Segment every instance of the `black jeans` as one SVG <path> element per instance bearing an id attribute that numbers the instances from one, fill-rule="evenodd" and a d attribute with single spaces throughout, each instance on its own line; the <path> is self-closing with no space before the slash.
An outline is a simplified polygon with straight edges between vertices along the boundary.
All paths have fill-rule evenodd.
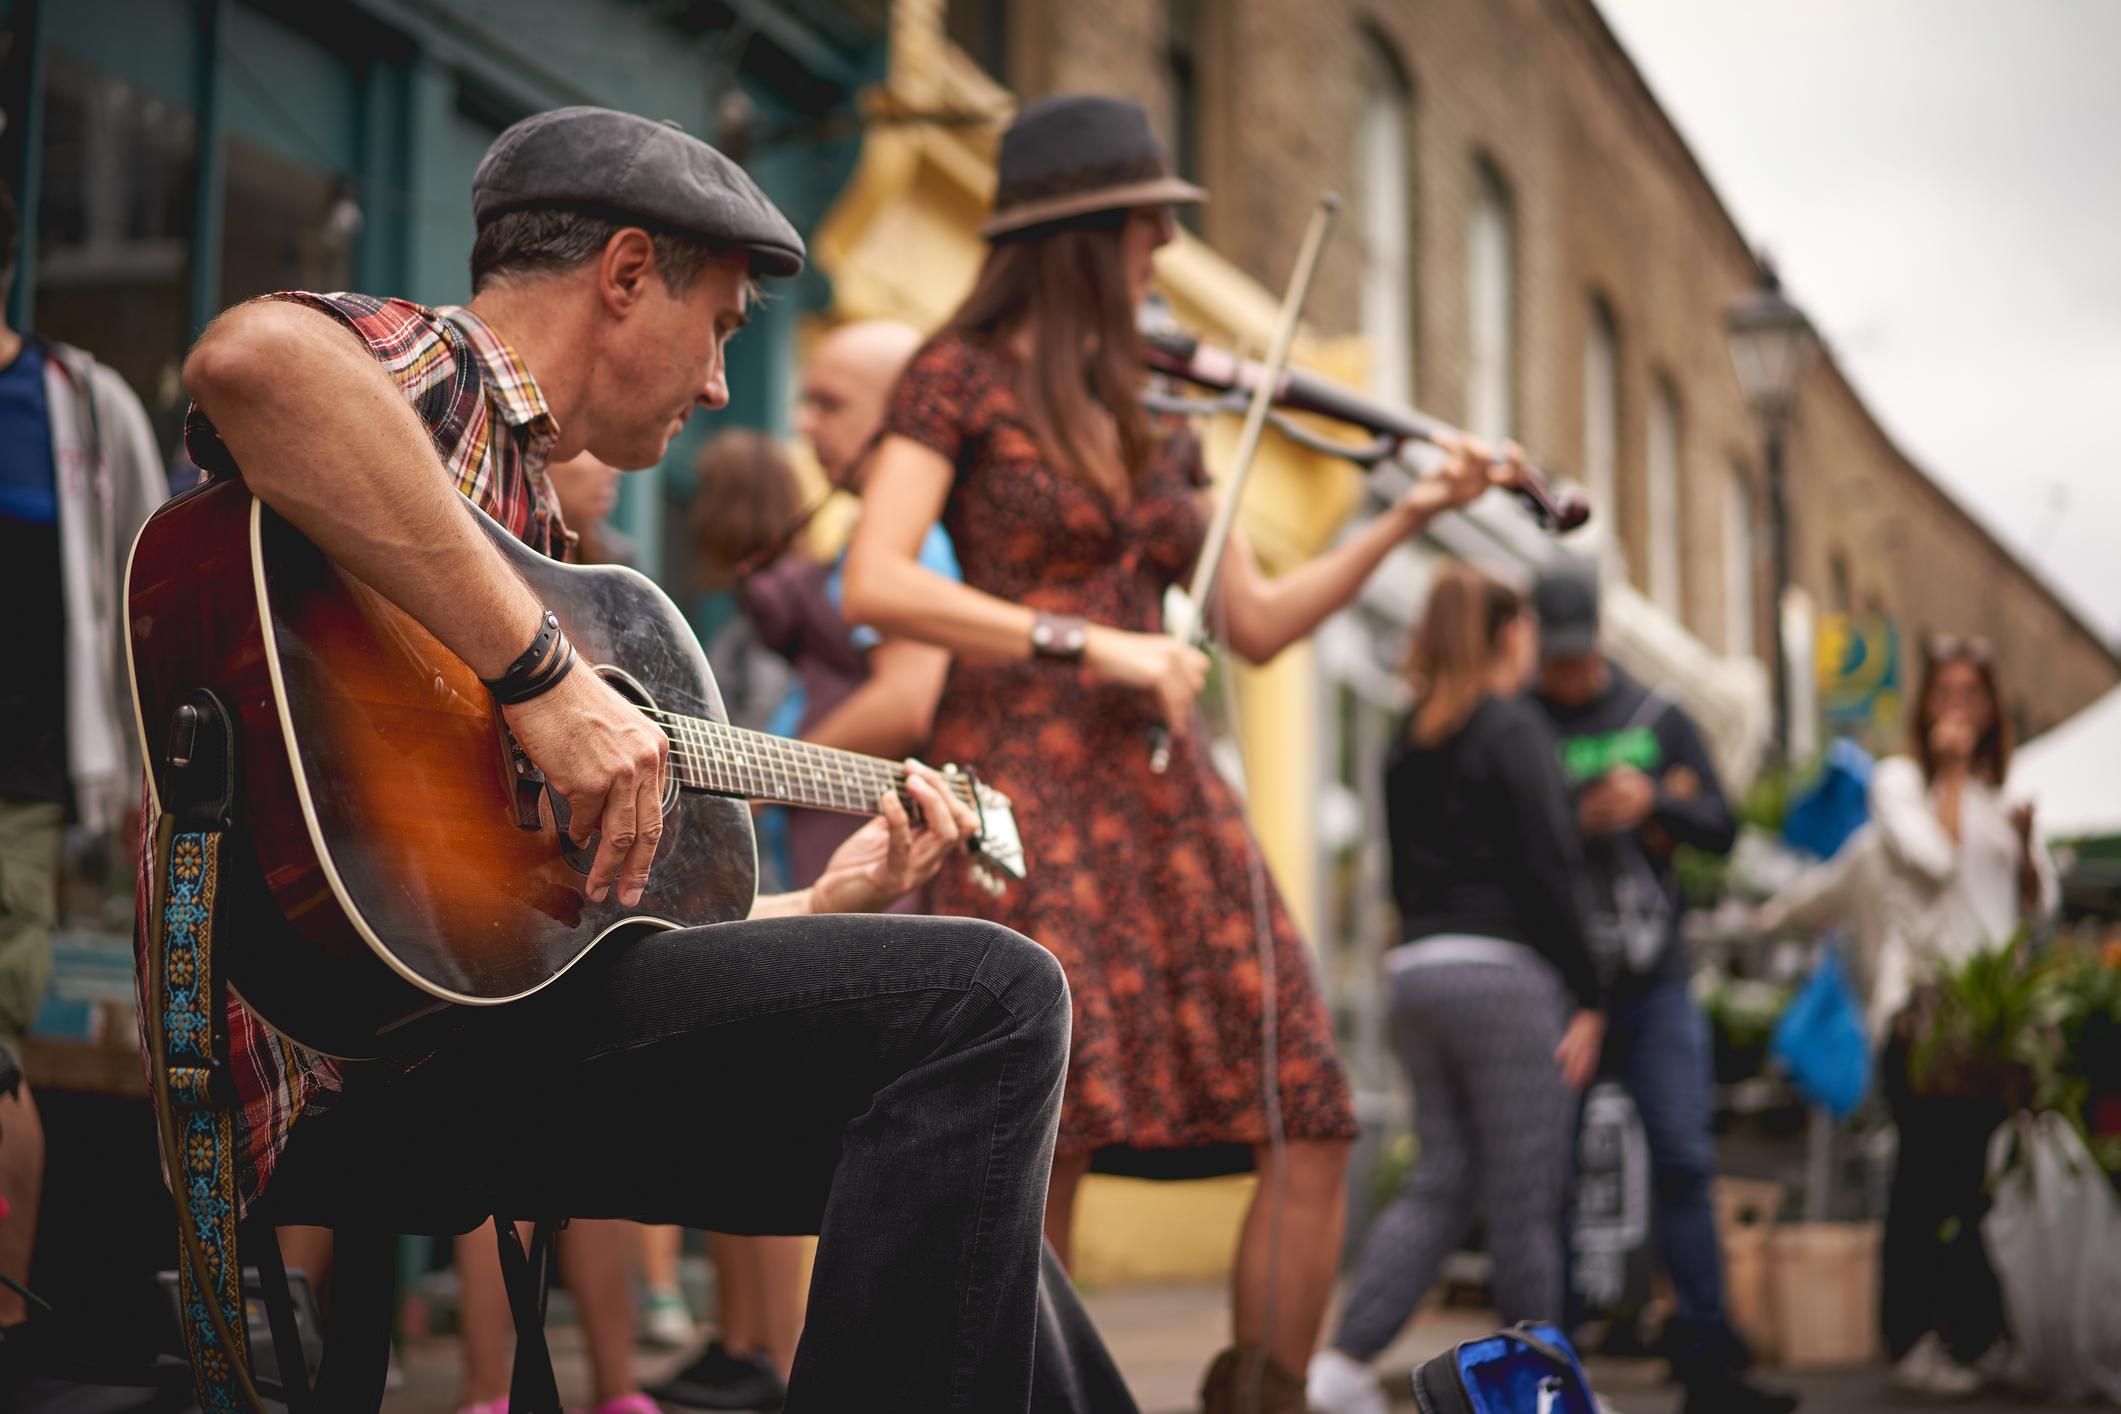
<path id="1" fill-rule="evenodd" d="M 356 1199 L 366 1226 L 415 1231 L 453 1201 L 518 1217 L 618 1217 L 743 1234 L 817 1233 L 821 1240 L 787 1410 L 1011 1411 L 1031 1407 L 1036 1329 L 1043 1386 L 1117 1381 L 1068 1292 L 1041 1292 L 1042 1217 L 1069 1044 L 1069 999 L 1060 967 L 1046 951 L 1007 929 L 976 920 L 835 916 L 737 923 L 608 942 L 539 995 L 467 1017 L 452 1041 L 426 1064 L 376 1083 L 359 1074 L 327 1111 L 299 1122 L 267 1196 L 277 1222 L 328 1221 Z M 1072 1407 L 1042 1387 L 1040 1409 Z"/>
<path id="2" fill-rule="evenodd" d="M 1881 1319 L 1886 1346 L 1893 1360 L 1905 1356 L 1926 1333 L 1937 1331 L 1955 1360 L 1972 1363 L 2005 1332 L 2001 1289 L 1981 1241 L 1981 1222 L 1991 1204 L 1986 1191 L 1988 1142 L 2010 1110 L 2003 1100 L 1917 1094 L 1909 1074 L 1909 1045 L 1895 1036 L 1881 1059 L 1881 1077 L 1898 1137 L 1881 1253 Z"/>

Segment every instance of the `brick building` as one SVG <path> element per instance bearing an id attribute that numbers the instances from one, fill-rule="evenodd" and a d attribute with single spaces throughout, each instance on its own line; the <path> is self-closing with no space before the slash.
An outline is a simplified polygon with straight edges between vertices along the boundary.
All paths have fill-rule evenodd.
<path id="1" fill-rule="evenodd" d="M 1184 170 L 1214 193 L 1157 268 L 1181 320 L 1210 338 L 1260 349 L 1316 195 L 1338 190 L 1349 206 L 1312 298 L 1297 361 L 1484 433 L 1516 436 L 1540 464 L 1583 482 L 1600 512 L 1582 545 L 1606 560 L 1615 656 L 1686 703 L 1736 783 L 1768 741 L 1770 636 L 1776 628 L 1761 440 L 1729 360 L 1722 315 L 1762 274 L 1747 242 L 1590 0 L 893 0 L 890 78 L 854 176 L 816 238 L 836 317 L 896 316 L 932 325 L 967 287 L 982 250 L 975 231 L 992 188 L 992 134 L 1014 100 L 1067 89 L 1118 92 L 1146 105 Z M 1438 552 L 1524 570 L 1551 547 L 1511 505 L 1485 504 L 1398 553 L 1351 609 L 1262 670 L 1234 670 L 1251 819 L 1284 894 L 1315 942 L 1369 1127 L 1395 1123 L 1381 1005 L 1369 980 L 1396 934 L 1385 885 L 1380 767 L 1406 694 L 1395 668 Z M 1808 640 L 1862 627 L 1908 656 L 1931 630 L 1985 634 L 1997 643 L 2021 728 L 2055 723 L 2121 679 L 2115 654 L 1895 448 L 1827 355 L 1808 367 L 1787 455 L 1799 752 L 1818 738 Z M 1197 1274 L 1220 1268 L 1243 1191 L 1187 1184 L 1183 1193 L 1093 1177 L 1084 1191 L 1082 1270 L 1101 1281 Z M 1270 439 L 1247 495 L 1243 521 L 1271 571 L 1315 550 L 1362 500 L 1354 473 Z M 1871 735 L 1894 744 L 1889 694 Z M 1842 619 L 1851 614 L 1897 626 L 1897 638 Z"/>
<path id="2" fill-rule="evenodd" d="M 1691 154 L 1590 0 L 955 0 L 949 22 L 958 41 L 1020 95 L 1093 88 L 1130 95 L 1158 114 L 1182 164 L 1215 193 L 1197 228 L 1211 245 L 1269 287 L 1284 279 L 1314 193 L 1330 186 L 1349 197 L 1352 212 L 1310 304 L 1321 330 L 1370 336 L 1373 385 L 1478 431 L 1514 434 L 1544 464 L 1578 476 L 1608 515 L 1628 580 L 1710 649 L 1740 657 L 1762 651 L 1772 627 L 1759 438 L 1728 360 L 1720 313 L 1759 276 L 1753 254 Z M 1789 456 L 1792 578 L 1817 612 L 1881 616 L 1897 624 L 1905 653 L 1934 630 L 1984 634 L 1999 644 L 2017 723 L 2028 734 L 2057 722 L 2117 680 L 2115 652 L 1894 447 L 1829 355 L 1813 363 L 1802 388 Z"/>

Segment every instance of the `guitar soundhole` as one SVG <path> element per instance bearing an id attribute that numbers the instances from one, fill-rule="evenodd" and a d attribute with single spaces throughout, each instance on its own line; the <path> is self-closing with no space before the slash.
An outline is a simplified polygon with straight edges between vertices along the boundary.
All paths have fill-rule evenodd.
<path id="1" fill-rule="evenodd" d="M 577 846 L 567 831 L 573 814 L 566 800 L 547 783 L 544 792 L 546 806 L 558 838 L 562 858 L 576 872 L 586 878 L 591 869 L 601 840 L 601 832 L 592 832 L 587 844 Z M 656 710 L 654 701 L 636 680 L 619 668 L 601 664 L 594 670 L 625 699 L 650 712 Z M 673 809 L 679 792 L 674 765 L 665 775 L 661 807 L 666 831 L 673 827 Z"/>

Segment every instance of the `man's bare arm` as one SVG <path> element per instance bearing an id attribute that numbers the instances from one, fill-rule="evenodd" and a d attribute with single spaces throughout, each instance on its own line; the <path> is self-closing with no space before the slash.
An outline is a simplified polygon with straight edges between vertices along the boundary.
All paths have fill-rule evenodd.
<path id="1" fill-rule="evenodd" d="M 185 383 L 232 453 L 250 490 L 319 546 L 329 557 L 409 614 L 482 677 L 497 677 L 533 638 L 542 606 L 464 509 L 417 414 L 375 358 L 344 327 L 320 311 L 278 301 L 239 305 L 211 325 L 185 362 Z M 585 887 L 600 900 L 615 881 L 629 907 L 641 894 L 661 831 L 661 781 L 668 740 L 594 674 L 577 669 L 544 695 L 504 709 L 509 725 L 527 753 L 569 803 L 577 844 L 599 828 L 603 835 Z"/>
<path id="2" fill-rule="evenodd" d="M 323 312 L 283 301 L 237 305 L 210 326 L 185 362 L 184 382 L 225 440 L 251 491 L 321 547 L 327 555 L 410 614 L 483 677 L 497 676 L 523 649 L 536 631 L 539 603 L 459 504 L 460 496 L 439 470 L 434 444 L 413 408 L 379 363 L 349 331 Z"/>

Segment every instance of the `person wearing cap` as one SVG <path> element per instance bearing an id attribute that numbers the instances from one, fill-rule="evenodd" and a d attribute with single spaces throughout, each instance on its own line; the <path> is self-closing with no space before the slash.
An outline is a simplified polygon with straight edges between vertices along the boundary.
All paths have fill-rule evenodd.
<path id="1" fill-rule="evenodd" d="M 1534 587 L 1541 661 L 1536 698 L 1553 726 L 1582 841 L 1587 923 L 1609 1000 L 1601 1071 L 1625 1088 L 1641 1117 L 1650 1152 L 1657 1230 L 1678 1303 L 1665 1340 L 1676 1374 L 1686 1386 L 1688 1414 L 1762 1414 L 1794 1408 L 1795 1397 L 1753 1386 L 1741 1376 L 1750 1355 L 1726 1317 L 1721 1257 L 1710 1194 L 1715 1167 L 1707 1025 L 1690 989 L 1691 965 L 1683 934 L 1683 900 L 1674 859 L 1680 846 L 1726 855 L 1736 842 L 1736 824 L 1700 732 L 1678 703 L 1632 678 L 1601 652 L 1599 579 L 1596 565 L 1567 558 L 1543 571 Z"/>
<path id="2" fill-rule="evenodd" d="M 1503 1323 L 1560 1319 L 1564 1312 L 1563 1200 L 1571 1167 L 1577 1095 L 1595 1072 L 1603 1025 L 1601 990 L 1576 899 L 1580 849 L 1550 732 L 1539 709 L 1522 697 L 1535 657 L 1536 628 L 1524 595 L 1468 565 L 1444 564 L 1434 574 L 1406 667 L 1413 708 L 1392 740 L 1382 779 L 1394 895 L 1404 940 L 1384 958 L 1392 1033 L 1412 1098 L 1418 1157 L 1405 1186 L 1364 1238 L 1333 1339 L 1311 1362 L 1306 1389 L 1314 1414 L 1384 1414 L 1390 1405 L 1369 1365 L 1395 1340 L 1479 1215 L 1492 1265 L 1490 1290 Z"/>
<path id="3" fill-rule="evenodd" d="M 937 910 L 1001 920 L 1053 950 L 1066 967 L 1075 1001 L 1074 1045 L 1046 1225 L 1051 1242 L 1066 1257 L 1077 1185 L 1096 1157 L 1130 1172 L 1180 1177 L 1281 1163 L 1280 1181 L 1260 1184 L 1237 1247 L 1233 1346 L 1212 1363 L 1203 1391 L 1210 1411 L 1226 1409 L 1259 1378 L 1267 1409 L 1302 1409 L 1302 1376 L 1332 1291 L 1344 1220 L 1344 1170 L 1356 1127 L 1350 1092 L 1307 949 L 1263 870 L 1236 798 L 1213 766 L 1193 706 L 1209 667 L 1205 654 L 1163 632 L 1162 600 L 1201 551 L 1213 495 L 1192 435 L 1153 425 L 1141 402 L 1145 373 L 1136 321 L 1157 249 L 1174 237 L 1171 207 L 1205 195 L 1174 175 L 1138 104 L 1096 95 L 1060 95 L 1028 104 L 1003 135 L 987 256 L 971 293 L 914 359 L 893 395 L 846 568 L 847 616 L 957 654 L 935 721 L 934 750 L 971 760 L 1014 800 L 1040 868 L 998 899 L 947 870 L 933 890 Z M 1245 658 L 1264 663 L 1351 599 L 1392 546 L 1512 473 L 1468 444 L 1391 508 L 1309 563 L 1269 583 L 1239 535 L 1208 614 Z M 1279 1154 L 1266 1100 L 1265 949 L 1275 978 L 1273 1064 L 1287 1144 Z M 956 546 L 963 584 L 923 570 L 917 553 L 938 519 Z M 1151 770 L 1150 731 L 1161 722 L 1176 740 L 1166 773 Z"/>
<path id="4" fill-rule="evenodd" d="M 798 916 L 879 908 L 935 871 L 972 822 L 923 767 L 910 779 L 921 827 L 891 797 L 808 890 L 758 899 L 747 922 L 610 939 L 532 998 L 465 1014 L 448 1043 L 416 1063 L 342 1062 L 274 1038 L 233 993 L 226 1016 L 234 1087 L 239 1208 L 266 1200 L 277 1223 L 327 1223 L 353 1209 L 384 1231 L 414 1218 L 438 1182 L 514 1215 L 625 1217 L 741 1232 L 822 1232 L 807 1329 L 786 1397 L 788 1410 L 1024 1411 L 1033 1397 L 1034 1331 L 1060 1311 L 1072 1348 L 1097 1348 L 1066 1292 L 1041 1291 L 1040 1218 L 1067 1050 L 1066 982 L 1049 954 L 1007 929 L 973 920 Z M 543 608 L 458 503 L 465 496 L 534 549 L 565 557 L 574 539 L 556 505 L 546 465 L 585 450 L 622 469 L 655 465 L 691 411 L 727 402 L 722 348 L 744 323 L 753 280 L 799 271 L 803 242 L 748 176 L 718 152 L 672 126 L 599 108 L 566 108 L 529 117 L 500 135 L 475 174 L 471 303 L 443 310 L 361 295 L 287 294 L 241 305 L 217 318 L 186 360 L 188 449 L 210 478 L 235 478 L 348 571 L 394 602 L 483 677 L 501 682 L 542 634 Z M 499 708 L 517 742 L 571 806 L 577 830 L 601 832 L 586 890 L 638 898 L 659 840 L 667 740 L 593 671 L 553 675 L 545 692 Z M 604 1407 L 646 1408 L 635 1389 L 599 1388 Z"/>

